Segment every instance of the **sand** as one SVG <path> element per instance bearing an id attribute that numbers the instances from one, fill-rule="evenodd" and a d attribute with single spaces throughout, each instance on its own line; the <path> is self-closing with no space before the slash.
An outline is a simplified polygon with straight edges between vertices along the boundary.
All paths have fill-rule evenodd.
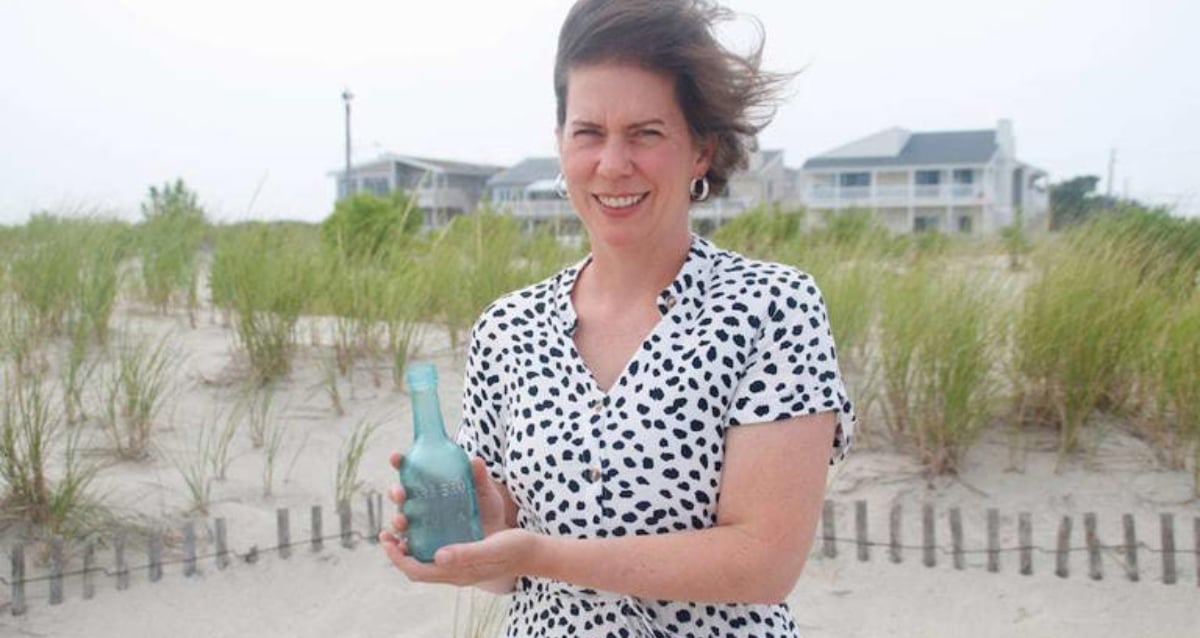
<path id="1" fill-rule="evenodd" d="M 1015 440 L 1002 428 L 993 429 L 971 452 L 960 476 L 926 480 L 910 457 L 890 450 L 883 436 L 868 436 L 831 478 L 828 495 L 836 504 L 837 557 L 824 557 L 820 539 L 789 602 L 806 637 L 896 636 L 1185 636 L 1200 633 L 1200 590 L 1193 527 L 1200 514 L 1188 471 L 1163 469 L 1149 449 L 1114 422 L 1096 429 L 1085 453 L 1059 463 L 1051 433 L 1027 433 Z M 126 304 L 115 317 L 116 339 L 166 339 L 176 356 L 173 388 L 154 435 L 155 449 L 147 460 L 112 462 L 95 485 L 113 512 L 143 527 L 169 529 L 167 559 L 180 558 L 178 527 L 186 520 L 197 520 L 202 552 L 210 552 L 214 517 L 225 517 L 235 558 L 223 571 L 209 557 L 199 562 L 197 575 L 185 578 L 181 564 L 167 564 L 162 580 L 151 584 L 143 571 L 133 574 L 131 588 L 119 592 L 112 577 L 98 575 L 94 599 L 82 600 L 80 578 L 67 579 L 65 603 L 49 606 L 45 582 L 30 585 L 27 613 L 12 617 L 8 587 L 0 591 L 0 636 L 173 636 L 290 636 L 463 636 L 471 600 L 481 609 L 491 597 L 449 587 L 412 584 L 390 566 L 378 546 L 360 539 L 352 550 L 329 541 L 320 552 L 299 545 L 288 559 L 264 550 L 252 564 L 242 558 L 251 548 L 275 545 L 277 508 L 291 508 L 293 536 L 307 540 L 309 507 L 325 506 L 325 533 L 333 533 L 334 475 L 340 447 L 355 425 L 365 420 L 378 425 L 360 470 L 361 492 L 383 490 L 396 479 L 386 462 L 387 453 L 411 444 L 407 399 L 394 387 L 387 362 L 359 362 L 350 377 L 338 377 L 338 390 L 345 415 L 335 411 L 325 371 L 330 363 L 331 322 L 309 319 L 297 330 L 302 344 L 292 373 L 273 396 L 273 420 L 286 428 L 270 496 L 264 495 L 265 451 L 253 447 L 245 430 L 237 432 L 228 478 L 214 482 L 208 516 L 196 516 L 176 463 L 194 454 L 195 430 L 228 414 L 238 402 L 245 370 L 231 332 L 218 315 L 204 311 L 194 329 L 182 313 L 160 316 L 140 306 Z M 1016 547 L 1018 513 L 1030 513 L 1035 546 L 1052 551 L 1063 516 L 1073 519 L 1072 547 L 1083 548 L 1083 514 L 1096 513 L 1101 544 L 1122 544 L 1122 515 L 1133 515 L 1144 548 L 1140 553 L 1140 582 L 1125 578 L 1122 551 L 1104 550 L 1102 580 L 1089 579 L 1086 551 L 1072 552 L 1069 577 L 1057 577 L 1051 551 L 1034 551 L 1034 574 L 1019 574 L 1017 552 L 1003 552 L 998 574 L 986 569 L 986 511 L 992 507 L 1000 513 L 1002 546 Z M 889 559 L 889 512 L 898 503 L 902 512 L 901 542 L 908 547 L 921 545 L 921 507 L 933 505 L 938 545 L 949 547 L 949 508 L 960 508 L 967 554 L 965 569 L 955 569 L 949 553 L 937 553 L 937 566 L 924 567 L 919 549 L 906 549 L 899 564 Z M 422 339 L 420 356 L 439 365 L 444 413 L 451 424 L 458 421 L 462 360 L 443 332 L 430 327 Z M 1174 515 L 1179 582 L 1163 585 L 1159 520 L 1163 513 Z M 853 545 L 855 501 L 867 503 L 871 559 L 860 562 Z M 91 458 L 112 460 L 94 424 L 90 423 Z M 365 529 L 366 503 L 361 496 L 353 503 L 357 527 Z M 130 548 L 131 563 L 145 564 L 143 547 Z M 111 548 L 100 549 L 100 564 L 111 569 Z M 15 538 L 11 528 L 0 539 L 6 553 Z M 31 561 L 31 574 L 45 574 L 45 564 Z M 66 569 L 80 567 L 77 547 Z"/>

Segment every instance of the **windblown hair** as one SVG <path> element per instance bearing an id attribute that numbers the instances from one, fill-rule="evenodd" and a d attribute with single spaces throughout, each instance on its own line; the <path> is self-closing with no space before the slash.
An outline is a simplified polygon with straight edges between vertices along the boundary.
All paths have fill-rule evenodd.
<path id="1" fill-rule="evenodd" d="M 718 23 L 735 17 L 731 11 L 709 0 L 578 0 L 569 12 L 560 32 L 554 74 L 558 127 L 565 125 L 568 73 L 574 67 L 611 62 L 633 63 L 653 71 L 665 72 L 674 78 L 676 99 L 696 140 L 715 142 L 714 154 L 707 175 L 713 195 L 724 192 L 731 174 L 747 167 L 750 153 L 756 150 L 756 135 L 773 119 L 780 90 L 793 75 L 764 72 L 760 68 L 764 37 L 760 22 L 753 22 L 760 32 L 756 46 L 747 55 L 739 55 L 720 44 L 713 31 Z"/>

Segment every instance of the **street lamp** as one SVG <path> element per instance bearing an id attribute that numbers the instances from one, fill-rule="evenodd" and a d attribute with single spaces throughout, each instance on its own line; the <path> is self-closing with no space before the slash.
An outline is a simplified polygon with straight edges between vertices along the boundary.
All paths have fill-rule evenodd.
<path id="1" fill-rule="evenodd" d="M 351 106 L 351 102 L 354 96 L 347 87 L 342 92 L 342 97 L 345 107 L 345 174 L 344 176 L 346 188 L 344 196 L 349 197 L 353 195 L 354 187 L 351 171 L 351 130 L 350 126 Z"/>

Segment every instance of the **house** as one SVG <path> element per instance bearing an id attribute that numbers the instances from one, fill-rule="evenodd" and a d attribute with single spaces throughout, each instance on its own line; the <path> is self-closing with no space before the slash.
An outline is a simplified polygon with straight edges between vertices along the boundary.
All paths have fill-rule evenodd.
<path id="1" fill-rule="evenodd" d="M 559 171 L 559 163 L 556 157 L 535 157 L 525 159 L 516 165 L 492 176 L 487 183 L 487 197 L 496 208 L 513 215 L 530 226 L 549 223 L 560 231 L 576 232 L 579 227 L 570 203 L 560 198 L 554 187 Z M 747 169 L 732 175 L 726 192 L 692 207 L 691 218 L 695 226 L 702 231 L 717 227 L 731 217 L 763 203 L 799 204 L 796 188 L 797 172 L 784 166 L 782 149 L 752 153 Z"/>
<path id="2" fill-rule="evenodd" d="M 1047 172 L 1017 160 L 1011 121 L 1000 120 L 995 129 L 916 133 L 900 128 L 888 129 L 808 159 L 801 169 L 800 184 L 801 198 L 811 212 L 822 213 L 853 209 L 871 209 L 889 229 L 898 232 L 936 231 L 969 234 L 993 234 L 1014 222 L 1019 208 L 1027 227 L 1045 220 L 1049 206 Z"/>
<path id="3" fill-rule="evenodd" d="M 502 171 L 503 167 L 415 157 L 388 153 L 368 162 L 352 166 L 350 170 L 354 192 L 369 192 L 383 196 L 400 188 L 416 196 L 418 206 L 425 214 L 425 225 L 432 227 L 440 226 L 456 215 L 475 210 L 483 198 L 487 179 Z M 328 173 L 337 180 L 337 200 L 344 198 L 348 190 L 345 170 Z"/>

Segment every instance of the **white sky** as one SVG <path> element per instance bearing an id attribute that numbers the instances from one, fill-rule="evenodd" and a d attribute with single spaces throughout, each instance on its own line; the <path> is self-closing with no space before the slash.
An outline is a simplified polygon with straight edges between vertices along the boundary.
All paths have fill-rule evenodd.
<path id="1" fill-rule="evenodd" d="M 0 0 L 0 223 L 20 222 L 36 209 L 112 211 L 133 220 L 148 187 L 182 176 L 215 219 L 274 218 L 321 220 L 332 208 L 334 181 L 325 174 L 344 163 L 342 88 L 352 89 L 355 161 L 366 160 L 384 151 L 463 161 L 512 164 L 529 155 L 553 155 L 554 106 L 551 75 L 558 28 L 569 0 L 414 0 L 320 2 L 247 0 Z M 761 137 L 763 148 L 784 148 L 786 164 L 797 168 L 808 157 L 893 125 L 916 131 L 992 128 L 999 117 L 1013 119 L 1020 159 L 1051 171 L 1053 180 L 1085 173 L 1106 176 L 1110 148 L 1117 148 L 1115 191 L 1200 216 L 1200 3 L 1193 0 L 825 0 L 728 0 L 727 5 L 760 18 L 767 33 L 766 66 L 779 70 L 806 69 L 793 85 L 793 95 Z"/>

